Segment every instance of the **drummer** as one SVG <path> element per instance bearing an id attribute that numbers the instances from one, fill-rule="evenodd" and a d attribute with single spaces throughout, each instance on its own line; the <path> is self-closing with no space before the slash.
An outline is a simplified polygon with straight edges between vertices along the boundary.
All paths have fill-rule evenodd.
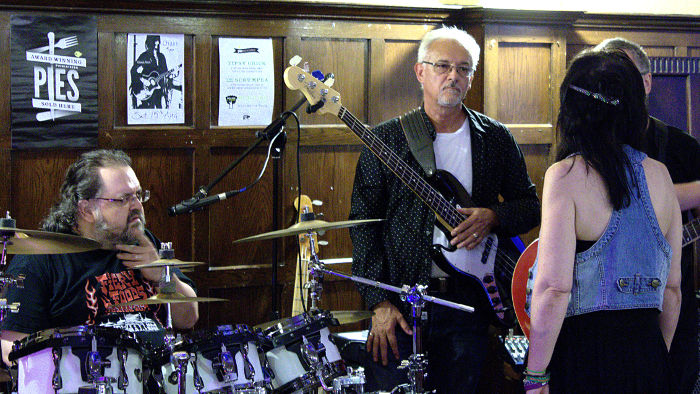
<path id="1" fill-rule="evenodd" d="M 131 269 L 135 266 L 153 262 L 158 259 L 159 240 L 145 228 L 146 223 L 143 205 L 149 198 L 149 190 L 143 190 L 131 165 L 131 159 L 124 152 L 116 150 L 96 150 L 85 153 L 67 170 L 58 201 L 41 223 L 42 230 L 76 235 L 95 240 L 101 244 L 101 249 L 78 253 L 43 255 L 16 255 L 6 272 L 12 275 L 25 274 L 24 288 L 10 288 L 7 293 L 7 303 L 20 302 L 19 313 L 8 313 L 1 326 L 2 358 L 7 365 L 12 343 L 34 332 L 51 328 L 85 325 L 97 325 L 113 327 L 136 333 L 141 340 L 163 343 L 163 328 L 167 324 L 166 307 L 162 304 L 114 307 L 115 305 L 152 296 L 158 293 L 158 284 L 165 276 L 165 268 Z M 198 303 L 172 303 L 172 323 L 175 328 L 186 329 L 193 327 L 198 319 Z M 196 296 L 193 282 L 174 267 L 170 276 L 177 292 L 185 296 Z"/>

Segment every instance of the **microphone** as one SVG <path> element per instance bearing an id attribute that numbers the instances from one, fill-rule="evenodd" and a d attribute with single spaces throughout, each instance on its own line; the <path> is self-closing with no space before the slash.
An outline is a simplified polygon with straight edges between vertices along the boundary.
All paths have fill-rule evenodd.
<path id="1" fill-rule="evenodd" d="M 233 195 L 238 191 L 231 192 L 223 193 L 203 198 L 199 198 L 195 197 L 181 202 L 168 208 L 168 215 L 173 216 L 184 213 L 189 213 L 201 210 L 206 206 L 213 204 L 219 201 L 224 200 Z"/>

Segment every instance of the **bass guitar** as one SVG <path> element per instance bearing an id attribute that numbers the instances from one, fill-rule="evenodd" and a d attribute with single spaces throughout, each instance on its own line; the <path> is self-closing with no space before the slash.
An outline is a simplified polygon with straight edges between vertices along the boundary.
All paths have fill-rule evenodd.
<path id="1" fill-rule="evenodd" d="M 513 275 L 511 288 L 512 302 L 518 322 L 524 334 L 529 338 L 530 332 L 530 317 L 528 313 L 528 293 L 527 295 L 528 282 L 533 281 L 535 278 L 530 278 L 529 272 L 534 263 L 537 256 L 538 238 L 527 247 L 518 260 Z M 700 236 L 700 218 L 695 218 L 683 226 L 682 245 L 684 247 L 696 241 Z"/>
<path id="2" fill-rule="evenodd" d="M 445 234 L 448 239 L 452 238 L 449 232 L 467 218 L 456 208 L 473 206 L 469 194 L 454 176 L 448 172 L 439 170 L 427 181 L 391 150 L 366 126 L 341 105 L 340 94 L 297 66 L 291 66 L 284 71 L 284 81 L 289 89 L 301 91 L 312 105 L 322 104 L 318 110 L 322 113 L 331 113 L 340 118 L 369 149 L 373 153 L 410 189 L 436 214 L 436 224 Z M 515 324 L 509 293 L 513 267 L 520 253 L 512 242 L 500 242 L 497 234 L 489 234 L 478 247 L 471 250 L 468 259 L 457 264 L 450 263 L 444 254 L 452 252 L 455 248 L 446 248 L 440 245 L 434 245 L 431 254 L 437 265 L 462 285 L 468 286 L 478 285 L 483 291 L 480 303 L 490 311 L 493 323 L 502 327 L 510 327 Z"/>

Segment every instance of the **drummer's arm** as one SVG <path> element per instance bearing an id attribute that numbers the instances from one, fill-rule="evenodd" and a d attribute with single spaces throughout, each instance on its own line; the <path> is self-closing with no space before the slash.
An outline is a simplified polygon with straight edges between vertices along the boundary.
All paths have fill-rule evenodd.
<path id="1" fill-rule="evenodd" d="M 6 330 L 2 330 L 0 337 L 0 343 L 2 347 L 2 359 L 6 366 L 11 366 L 10 362 L 8 358 L 10 352 L 11 352 L 14 341 L 21 340 L 29 334 L 14 331 Z"/>
<path id="2" fill-rule="evenodd" d="M 173 324 L 174 327 L 180 329 L 188 329 L 194 326 L 198 319 L 198 302 L 193 302 L 191 303 L 177 303 L 171 304 L 171 308 Z M 184 282 L 176 275 L 171 275 L 171 280 L 176 284 L 176 292 L 188 297 L 196 297 L 196 293 L 188 284 Z"/>

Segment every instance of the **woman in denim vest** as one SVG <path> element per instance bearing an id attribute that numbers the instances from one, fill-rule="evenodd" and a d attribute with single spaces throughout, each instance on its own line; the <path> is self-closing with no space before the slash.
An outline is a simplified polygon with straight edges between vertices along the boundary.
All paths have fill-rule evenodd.
<path id="1" fill-rule="evenodd" d="M 558 147 L 555 164 L 547 170 L 544 183 L 542 221 L 532 297 L 530 349 L 524 384 L 528 394 L 542 392 L 662 393 L 673 391 L 668 352 L 679 314 L 680 289 L 681 215 L 671 180 L 665 166 L 642 153 L 643 134 L 647 119 L 643 82 L 633 63 L 621 52 L 603 52 L 585 51 L 574 58 L 560 88 L 560 110 L 557 126 Z"/>

